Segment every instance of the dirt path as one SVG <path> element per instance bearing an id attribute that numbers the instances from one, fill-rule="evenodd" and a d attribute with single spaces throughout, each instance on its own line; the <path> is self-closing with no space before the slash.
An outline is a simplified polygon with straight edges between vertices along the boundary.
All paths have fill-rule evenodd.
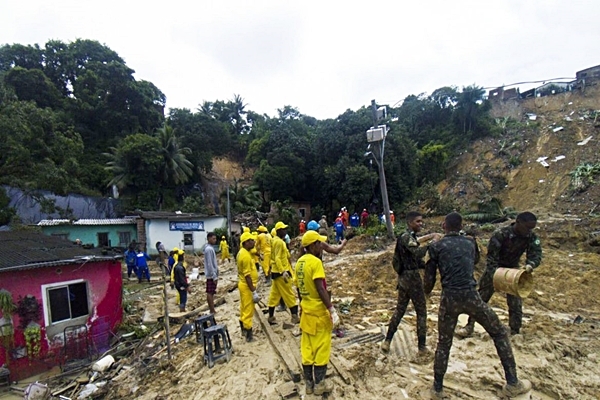
<path id="1" fill-rule="evenodd" d="M 346 337 L 333 339 L 333 353 L 340 372 L 330 366 L 329 375 L 336 385 L 331 398 L 361 399 L 370 398 L 427 399 L 426 393 L 432 382 L 433 361 L 414 360 L 416 342 L 415 315 L 411 305 L 392 344 L 392 352 L 386 356 L 380 354 L 379 345 L 396 302 L 395 277 L 391 265 L 393 244 L 381 251 L 368 251 L 369 245 L 364 240 L 349 243 L 341 256 L 325 256 L 327 279 L 346 331 Z M 524 327 L 521 334 L 511 338 L 520 376 L 530 379 L 534 386 L 533 399 L 594 399 L 600 397 L 600 367 L 597 360 L 600 350 L 597 334 L 600 320 L 600 297 L 593 294 L 594 288 L 600 287 L 600 256 L 596 254 L 545 249 L 544 262 L 535 275 L 536 282 L 535 291 L 524 303 Z M 249 344 L 242 340 L 238 321 L 240 296 L 237 291 L 225 292 L 226 282 L 235 282 L 235 271 L 231 265 L 223 270 L 218 297 L 225 297 L 225 304 L 217 308 L 217 322 L 226 324 L 233 341 L 234 353 L 230 362 L 220 362 L 212 369 L 204 365 L 202 347 L 191 337 L 173 346 L 174 361 L 167 363 L 165 353 L 154 362 L 137 363 L 135 369 L 122 372 L 115 382 L 111 383 L 111 398 L 165 399 L 237 398 L 280 399 L 279 392 L 291 377 L 255 317 L 255 341 Z M 472 338 L 454 341 L 445 385 L 449 394 L 455 398 L 490 399 L 500 398 L 500 389 L 504 382 L 501 366 L 490 338 L 479 327 Z M 278 322 L 273 331 L 295 358 L 299 358 L 299 338 L 292 335 L 294 328 L 285 330 L 283 322 L 289 322 L 289 313 L 277 313 Z M 428 346 L 434 350 L 436 342 L 439 283 L 428 302 Z M 146 315 L 160 311 L 160 295 L 147 288 L 137 304 L 144 303 Z M 205 304 L 203 282 L 197 280 L 189 304 L 192 308 Z M 490 302 L 502 320 L 507 323 L 507 310 L 504 297 L 496 293 Z M 170 309 L 175 312 L 174 293 L 170 292 Z M 299 395 L 304 395 L 303 381 L 296 384 Z M 261 286 L 263 300 L 268 297 L 268 288 Z"/>

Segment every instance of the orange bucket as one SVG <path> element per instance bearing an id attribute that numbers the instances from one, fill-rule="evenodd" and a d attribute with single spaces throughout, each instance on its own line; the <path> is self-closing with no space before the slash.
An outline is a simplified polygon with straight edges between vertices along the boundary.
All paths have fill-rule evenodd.
<path id="1" fill-rule="evenodd" d="M 495 290 L 513 295 L 521 298 L 525 298 L 529 295 L 533 288 L 533 276 L 525 271 L 517 268 L 497 268 L 493 277 L 493 284 Z"/>

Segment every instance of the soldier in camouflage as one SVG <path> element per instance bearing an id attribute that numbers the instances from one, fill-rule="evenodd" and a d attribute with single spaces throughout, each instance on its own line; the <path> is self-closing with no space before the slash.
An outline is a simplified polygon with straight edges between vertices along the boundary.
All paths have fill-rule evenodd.
<path id="1" fill-rule="evenodd" d="M 508 268 L 520 268 L 530 273 L 541 264 L 542 252 L 539 238 L 533 231 L 537 222 L 536 216 L 530 212 L 524 212 L 517 215 L 516 222 L 495 232 L 489 241 L 487 255 L 486 268 L 479 281 L 479 292 L 483 301 L 488 302 L 494 292 L 493 277 L 497 267 Z M 511 334 L 519 334 L 522 324 L 522 298 L 506 293 L 509 315 L 509 323 Z M 470 318 L 467 325 L 456 332 L 457 336 L 463 338 L 471 336 L 474 328 L 474 321 Z M 527 255 L 524 267 L 519 267 L 519 261 L 524 252 Z"/>
<path id="2" fill-rule="evenodd" d="M 389 352 L 390 345 L 394 335 L 410 301 L 413 303 L 417 316 L 417 327 L 418 347 L 420 355 L 427 354 L 426 341 L 426 328 L 427 314 L 426 303 L 421 276 L 418 270 L 424 268 L 423 258 L 427 251 L 428 245 L 422 246 L 421 243 L 431 240 L 439 239 L 441 235 L 437 233 L 430 234 L 417 238 L 417 234 L 423 227 L 423 218 L 420 213 L 412 211 L 407 214 L 406 218 L 408 229 L 397 240 L 393 262 L 393 266 L 398 274 L 398 298 L 395 311 L 390 321 L 385 340 L 381 346 L 381 350 L 385 353 Z"/>
<path id="3" fill-rule="evenodd" d="M 442 290 L 438 318 L 438 331 L 439 335 L 434 364 L 434 382 L 431 394 L 432 399 L 441 399 L 446 398 L 443 391 L 443 379 L 446 371 L 455 328 L 460 314 L 466 314 L 483 326 L 493 340 L 504 370 L 507 383 L 502 389 L 505 396 L 512 397 L 528 392 L 531 388 L 531 383 L 526 380 L 518 380 L 517 375 L 516 365 L 508 335 L 498 317 L 487 303 L 483 301 L 476 289 L 476 282 L 473 276 L 474 266 L 479 257 L 477 246 L 473 238 L 459 234 L 462 224 L 462 216 L 456 212 L 447 215 L 443 224 L 445 235 L 442 239 L 429 246 L 429 259 L 425 267 L 424 290 L 426 294 L 430 293 L 435 283 L 437 270 L 439 269 L 441 278 Z"/>

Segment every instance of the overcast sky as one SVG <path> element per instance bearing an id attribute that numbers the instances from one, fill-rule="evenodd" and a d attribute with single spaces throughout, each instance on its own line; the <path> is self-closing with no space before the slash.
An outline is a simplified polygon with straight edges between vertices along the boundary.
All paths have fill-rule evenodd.
<path id="1" fill-rule="evenodd" d="M 50 38 L 68 42 L 79 38 L 96 40 L 117 52 L 135 72 L 135 79 L 152 81 L 167 97 L 167 107 L 196 109 L 202 101 L 229 100 L 236 94 L 241 95 L 250 110 L 275 116 L 278 108 L 288 105 L 298 108 L 300 112 L 320 119 L 334 118 L 348 109 L 356 110 L 376 99 L 379 104 L 395 104 L 411 94 L 430 93 L 437 88 L 453 85 L 460 88 L 471 84 L 492 87 L 520 82 L 575 76 L 576 71 L 600 64 L 597 46 L 600 41 L 600 1 L 535 0 L 491 1 L 440 0 L 359 2 L 347 1 L 267 1 L 257 0 L 144 2 L 140 1 L 29 0 L 19 1 L 2 0 L 0 7 L 0 44 L 45 44 Z"/>

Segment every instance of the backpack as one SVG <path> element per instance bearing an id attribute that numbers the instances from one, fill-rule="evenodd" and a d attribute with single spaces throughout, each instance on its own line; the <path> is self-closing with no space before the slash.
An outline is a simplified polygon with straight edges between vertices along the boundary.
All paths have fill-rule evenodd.
<path id="1" fill-rule="evenodd" d="M 131 251 L 128 250 L 125 255 L 125 259 L 126 265 L 131 266 L 135 266 L 136 264 L 136 258 L 137 256 L 135 252 Z"/>

